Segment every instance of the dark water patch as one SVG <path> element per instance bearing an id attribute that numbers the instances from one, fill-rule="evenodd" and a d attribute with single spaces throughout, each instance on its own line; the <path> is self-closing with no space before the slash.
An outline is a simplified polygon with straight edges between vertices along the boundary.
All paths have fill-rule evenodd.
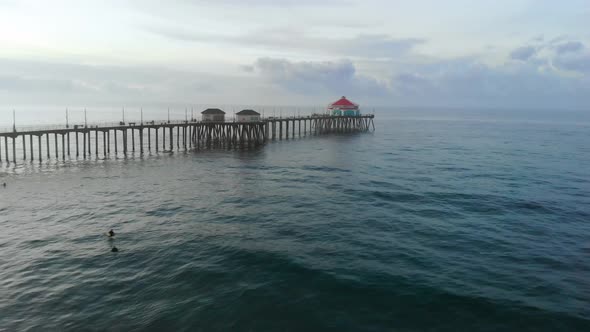
<path id="1" fill-rule="evenodd" d="M 488 215 L 499 215 L 508 213 L 507 207 L 502 204 L 502 202 L 505 198 L 494 195 L 469 194 L 452 192 L 446 193 L 430 193 L 428 196 L 432 198 L 436 202 L 440 204 L 447 204 L 455 206 L 466 212 L 469 212 Z"/>
<path id="2" fill-rule="evenodd" d="M 438 209 L 432 208 L 428 208 L 426 209 L 416 209 L 411 211 L 416 215 L 424 218 L 441 219 L 457 219 L 464 218 L 465 215 L 448 209 L 436 208 Z"/>
<path id="3" fill-rule="evenodd" d="M 149 210 L 144 213 L 149 216 L 164 217 L 168 217 L 176 215 L 182 212 L 183 211 L 183 207 L 179 206 L 171 206 L 167 207 L 161 207 L 154 210 Z"/>
<path id="4" fill-rule="evenodd" d="M 508 204 L 509 208 L 516 210 L 528 211 L 541 214 L 549 214 L 553 213 L 553 210 L 542 203 L 537 202 L 533 201 L 528 201 L 521 200 L 517 201 L 513 201 Z"/>
<path id="5" fill-rule="evenodd" d="M 303 170 L 308 171 L 313 171 L 325 173 L 351 173 L 352 171 L 350 170 L 337 167 L 316 166 L 307 165 L 300 168 Z"/>
<path id="6" fill-rule="evenodd" d="M 382 191 L 366 190 L 346 188 L 341 190 L 342 193 L 350 196 L 359 201 L 372 202 L 379 206 L 379 202 L 383 202 L 388 203 L 388 202 L 399 203 L 411 203 L 423 201 L 425 197 L 421 195 L 409 192 L 397 191 Z"/>
<path id="7" fill-rule="evenodd" d="M 437 167 L 437 170 L 452 172 L 459 172 L 457 173 L 464 172 L 468 172 L 472 170 L 469 168 L 460 167 L 452 166 L 443 166 L 441 167 Z"/>
<path id="8" fill-rule="evenodd" d="M 53 241 L 52 240 L 46 239 L 34 239 L 36 240 L 32 240 L 26 241 L 22 244 L 23 248 L 29 249 L 33 249 L 43 247 L 51 243 Z M 53 239 L 54 242 L 56 240 L 54 239 Z"/>
<path id="9" fill-rule="evenodd" d="M 376 180 L 366 181 L 361 182 L 360 184 L 366 187 L 373 189 L 378 189 L 376 188 L 384 189 L 400 191 L 410 191 L 410 188 L 401 184 L 396 182 L 396 179 L 392 178 L 389 178 L 388 181 L 380 181 Z"/>
<path id="10" fill-rule="evenodd" d="M 403 203 L 412 202 L 418 202 L 423 201 L 425 197 L 422 195 L 412 193 L 404 192 L 392 192 L 372 191 L 371 196 L 377 199 L 392 202 L 399 202 Z"/>

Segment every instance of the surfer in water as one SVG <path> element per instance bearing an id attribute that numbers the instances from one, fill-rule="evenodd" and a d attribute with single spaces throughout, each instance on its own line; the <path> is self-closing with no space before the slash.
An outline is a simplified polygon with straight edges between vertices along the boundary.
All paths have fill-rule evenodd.
<path id="1" fill-rule="evenodd" d="M 107 236 L 112 238 L 113 237 L 115 236 L 115 231 L 114 233 L 113 229 L 110 229 L 108 233 L 107 231 Z"/>

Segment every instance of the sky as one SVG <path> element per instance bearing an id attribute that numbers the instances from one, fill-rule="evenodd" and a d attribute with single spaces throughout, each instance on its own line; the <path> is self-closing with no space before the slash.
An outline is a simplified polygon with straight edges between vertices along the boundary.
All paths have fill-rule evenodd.
<path id="1" fill-rule="evenodd" d="M 437 107 L 533 109 L 590 109 L 590 0 L 479 0 L 406 0 L 51 0 L 0 0 L 0 112 L 33 105 L 63 107 L 164 107 L 172 105 L 325 105 L 344 95 L 363 105 L 403 107 Z"/>

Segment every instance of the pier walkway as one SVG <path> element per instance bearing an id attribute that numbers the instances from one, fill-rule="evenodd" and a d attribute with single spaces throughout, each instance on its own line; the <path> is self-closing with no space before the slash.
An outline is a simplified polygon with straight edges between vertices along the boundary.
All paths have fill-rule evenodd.
<path id="1" fill-rule="evenodd" d="M 140 123 L 125 123 L 106 125 L 74 126 L 70 128 L 32 129 L 24 131 L 15 130 L 8 132 L 0 132 L 0 163 L 15 163 L 19 160 L 37 160 L 72 157 L 90 159 L 93 155 L 105 157 L 115 155 L 151 151 L 159 152 L 186 151 L 202 147 L 219 146 L 259 145 L 271 140 L 279 140 L 312 135 L 320 135 L 339 132 L 358 132 L 374 130 L 374 115 L 363 115 L 359 116 L 316 116 L 281 118 L 266 118 L 259 121 L 243 122 L 181 121 L 152 121 Z"/>

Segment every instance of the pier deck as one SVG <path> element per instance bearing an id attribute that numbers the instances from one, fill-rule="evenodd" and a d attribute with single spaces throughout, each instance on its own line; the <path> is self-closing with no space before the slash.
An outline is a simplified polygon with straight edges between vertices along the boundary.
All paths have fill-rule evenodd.
<path id="1" fill-rule="evenodd" d="M 219 146 L 256 145 L 263 144 L 269 140 L 279 140 L 312 135 L 319 135 L 340 132 L 358 132 L 374 130 L 373 114 L 359 116 L 318 116 L 279 118 L 267 118 L 259 121 L 245 122 L 182 121 L 171 122 L 163 121 L 152 121 L 140 123 L 129 123 L 117 125 L 100 125 L 74 126 L 70 128 L 32 129 L 21 131 L 0 132 L 0 162 L 15 163 L 19 160 L 36 160 L 41 161 L 45 158 L 64 158 L 73 156 L 86 159 L 101 156 L 105 157 L 114 155 L 150 151 L 186 151 L 206 146 Z"/>

